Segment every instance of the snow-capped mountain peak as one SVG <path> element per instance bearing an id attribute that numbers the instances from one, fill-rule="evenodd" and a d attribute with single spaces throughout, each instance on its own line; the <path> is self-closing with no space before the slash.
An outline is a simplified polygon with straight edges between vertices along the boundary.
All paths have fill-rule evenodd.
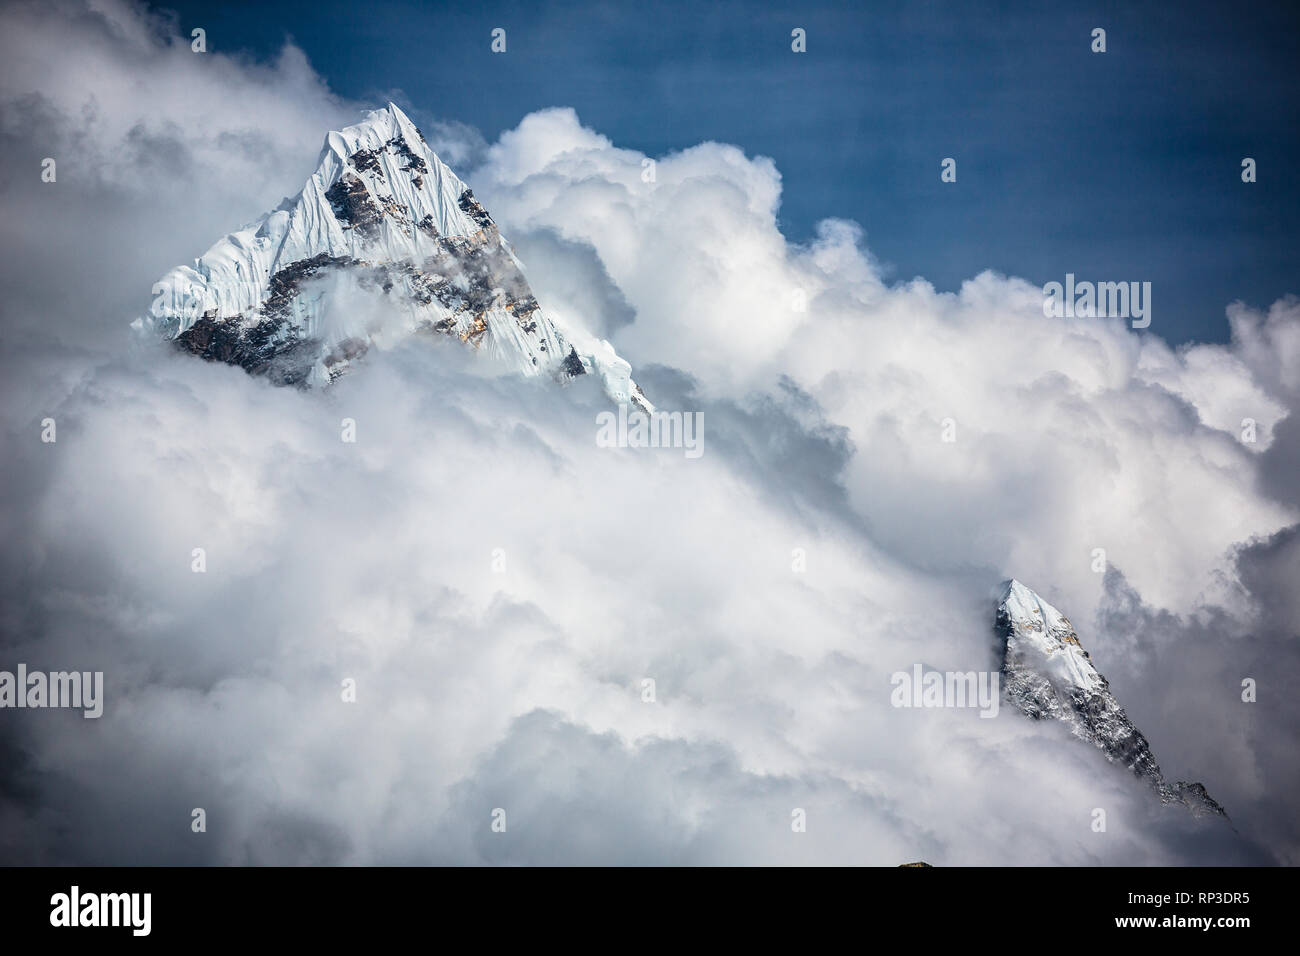
<path id="1" fill-rule="evenodd" d="M 1106 682 L 1093 665 L 1089 653 L 1083 649 L 1071 622 L 1059 611 L 1014 578 L 1008 585 L 1000 609 L 1006 614 L 1009 626 L 1007 651 L 1026 661 L 1033 661 L 1035 670 L 1048 677 L 1057 688 L 1077 688 L 1088 691 L 1105 690 Z"/>
<path id="2" fill-rule="evenodd" d="M 159 282 L 150 314 L 134 325 L 159 331 L 193 354 L 238 365 L 283 384 L 326 384 L 341 375 L 363 352 L 415 333 L 452 335 L 524 375 L 548 374 L 560 380 L 595 373 L 612 400 L 652 408 L 630 376 L 630 367 L 608 344 L 543 309 L 531 291 L 521 265 L 492 218 L 467 185 L 436 156 L 412 121 L 391 102 L 385 109 L 369 111 L 359 123 L 327 134 L 315 171 L 301 191 L 253 223 L 222 238 L 191 266 L 176 267 Z M 346 294 L 359 291 L 369 301 L 361 308 Z"/>
<path id="3" fill-rule="evenodd" d="M 1098 671 L 1067 617 L 1029 588 L 1014 579 L 1005 584 L 996 614 L 996 627 L 1003 644 L 1002 682 L 1007 699 L 1032 719 L 1055 719 L 1067 722 L 1074 736 L 1098 746 L 1110 761 L 1121 763 L 1156 789 L 1163 802 L 1184 804 L 1196 814 L 1212 813 L 1227 816 L 1222 807 L 1211 798 L 1200 783 L 1167 783 L 1145 737 L 1138 731 L 1110 691 L 1107 679 Z"/>

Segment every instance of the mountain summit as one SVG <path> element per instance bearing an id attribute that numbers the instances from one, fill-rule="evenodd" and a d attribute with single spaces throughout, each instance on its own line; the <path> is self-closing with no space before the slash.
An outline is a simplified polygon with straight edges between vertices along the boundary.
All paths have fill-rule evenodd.
<path id="1" fill-rule="evenodd" d="M 625 363 L 608 343 L 566 325 L 539 305 L 510 246 L 473 192 L 437 157 L 409 118 L 392 104 L 366 114 L 361 123 L 328 134 L 315 171 L 300 193 L 249 225 L 222 238 L 193 265 L 174 268 L 158 283 L 149 316 L 134 323 L 137 328 L 153 328 L 200 357 L 239 365 L 280 384 L 323 385 L 336 379 L 364 352 L 410 334 L 452 335 L 524 375 L 547 374 L 561 381 L 585 374 L 597 375 L 610 399 L 651 409 Z"/>
<path id="2" fill-rule="evenodd" d="M 1182 803 L 1196 814 L 1227 814 L 1200 783 L 1167 783 L 1146 741 L 1110 692 L 1107 679 L 1098 672 L 1067 617 L 1018 580 L 1009 581 L 997 609 L 996 626 L 1004 647 L 1002 671 L 1004 691 L 1008 699 L 1030 718 L 1066 720 L 1074 735 L 1099 747 L 1110 761 L 1121 763 L 1154 788 L 1164 803 Z"/>

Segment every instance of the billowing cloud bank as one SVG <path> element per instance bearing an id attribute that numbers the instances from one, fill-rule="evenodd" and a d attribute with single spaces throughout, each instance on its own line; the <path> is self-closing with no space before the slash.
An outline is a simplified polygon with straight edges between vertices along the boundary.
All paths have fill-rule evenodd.
<path id="1" fill-rule="evenodd" d="M 921 280 L 887 284 L 856 224 L 828 220 L 809 246 L 791 245 L 777 228 L 780 176 L 771 162 L 713 142 L 646 163 L 558 109 L 531 115 L 486 149 L 443 126 L 441 149 L 480 161 L 461 170 L 518 248 L 543 303 L 612 340 L 660 408 L 704 413 L 704 453 L 597 446 L 595 416 L 606 406 L 591 382 L 562 390 L 498 375 L 455 345 L 416 341 L 379 354 L 326 393 L 290 391 L 129 338 L 158 275 L 300 187 L 326 130 L 354 117 L 291 45 L 271 66 L 201 55 L 130 5 L 7 7 L 0 32 L 3 153 L 3 435 L 5 464 L 2 667 L 104 670 L 107 699 L 99 721 L 60 711 L 0 711 L 0 860 L 93 862 L 444 862 L 1225 863 L 1300 860 L 1296 728 L 1300 481 L 1300 303 L 1231 307 L 1232 345 L 1169 349 L 1156 288 L 1150 335 L 1113 319 L 1046 319 L 1038 287 L 986 272 L 946 295 Z M 1014 574 L 1064 609 L 1171 778 L 1200 779 L 1229 810 L 1236 830 L 1155 806 L 1140 784 L 1056 727 L 971 710 L 891 708 L 890 675 L 919 663 L 945 671 L 994 668 L 991 589 Z M 58 159 L 57 183 L 39 181 L 45 156 Z M 1241 702 L 1242 679 L 1258 681 L 1258 702 Z M 56 419 L 57 442 L 40 442 L 42 419 Z M 356 443 L 340 441 L 341 419 L 356 421 Z M 196 807 L 207 811 L 207 832 L 190 832 Z M 207 572 L 192 573 L 192 549 L 204 548 Z M 791 831 L 793 809 L 806 811 L 807 832 Z"/>

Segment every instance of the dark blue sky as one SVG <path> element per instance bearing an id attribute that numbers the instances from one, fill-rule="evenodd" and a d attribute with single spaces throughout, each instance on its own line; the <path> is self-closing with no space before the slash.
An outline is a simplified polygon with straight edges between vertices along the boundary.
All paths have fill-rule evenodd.
<path id="1" fill-rule="evenodd" d="M 584 122 L 623 146 L 658 155 L 712 138 L 773 158 L 784 177 L 782 227 L 789 239 L 806 240 L 819 218 L 853 218 L 866 229 L 868 246 L 901 280 L 920 274 L 947 291 L 987 267 L 1042 283 L 1074 273 L 1081 279 L 1152 281 L 1153 331 L 1174 342 L 1226 339 L 1225 305 L 1236 298 L 1261 307 L 1300 288 L 1300 190 L 1293 168 L 1300 139 L 1300 4 L 883 2 L 867 4 L 645 3 L 432 3 L 323 0 L 313 3 L 169 3 L 186 35 L 194 25 L 207 29 L 209 50 L 269 57 L 291 37 L 339 94 L 378 103 L 398 89 L 420 113 L 471 124 L 491 140 L 536 108 L 572 105 Z M 959 162 L 956 184 L 940 183 L 940 161 L 949 155 Z M 1258 183 L 1242 184 L 1239 163 L 1248 155 L 1258 162 Z M 490 52 L 490 30 L 508 30 L 508 53 Z M 790 30 L 806 29 L 808 53 L 791 53 Z M 1107 29 L 1107 53 L 1089 51 L 1093 27 Z"/>

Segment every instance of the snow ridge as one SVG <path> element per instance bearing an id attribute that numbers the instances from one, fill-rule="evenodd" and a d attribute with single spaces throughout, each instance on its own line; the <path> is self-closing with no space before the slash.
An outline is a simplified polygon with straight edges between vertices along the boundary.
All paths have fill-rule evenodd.
<path id="1" fill-rule="evenodd" d="M 1057 719 L 1069 723 L 1073 735 L 1096 745 L 1111 762 L 1121 763 L 1155 789 L 1164 803 L 1183 803 L 1196 815 L 1215 814 L 1227 817 L 1225 812 L 1200 783 L 1167 783 L 1145 737 L 1138 731 L 1110 691 L 1106 678 L 1097 670 L 1068 618 L 1030 589 L 1014 579 L 1006 584 L 996 615 L 996 627 L 1003 644 L 1002 674 L 1005 697 L 1026 715 L 1034 719 Z"/>

